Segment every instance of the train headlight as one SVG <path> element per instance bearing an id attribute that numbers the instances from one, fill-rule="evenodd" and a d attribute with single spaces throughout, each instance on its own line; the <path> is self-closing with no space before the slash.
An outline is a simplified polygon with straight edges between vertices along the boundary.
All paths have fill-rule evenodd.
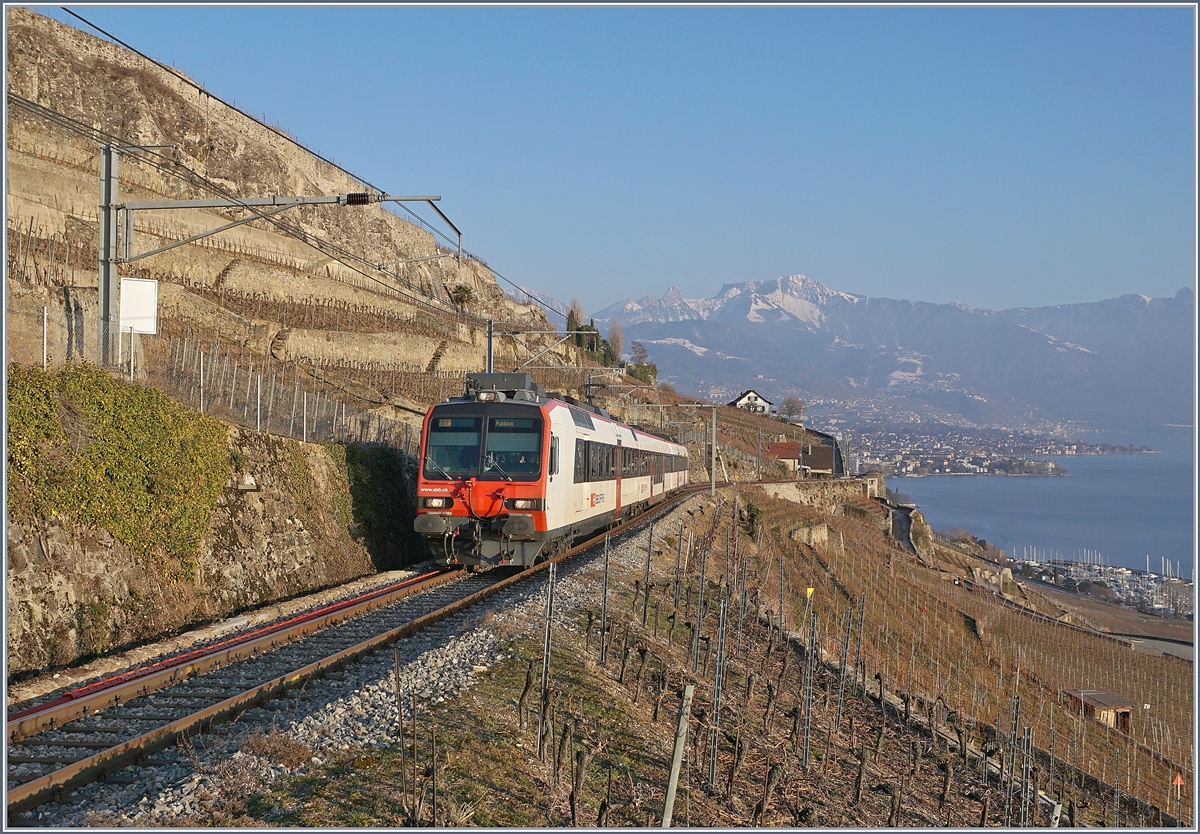
<path id="1" fill-rule="evenodd" d="M 544 503 L 543 499 L 526 498 L 510 498 L 505 501 L 505 507 L 510 510 L 544 510 Z"/>
<path id="2" fill-rule="evenodd" d="M 449 497 L 427 497 L 422 499 L 423 506 L 428 509 L 448 509 L 453 506 L 453 499 Z"/>
<path id="3" fill-rule="evenodd" d="M 507 398 L 504 393 L 498 391 L 492 390 L 478 393 L 476 398 L 478 402 L 498 402 L 503 401 Z"/>

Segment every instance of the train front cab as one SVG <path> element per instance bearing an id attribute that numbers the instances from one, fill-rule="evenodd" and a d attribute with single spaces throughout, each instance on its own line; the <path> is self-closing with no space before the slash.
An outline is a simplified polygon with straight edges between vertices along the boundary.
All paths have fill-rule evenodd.
<path id="1" fill-rule="evenodd" d="M 440 404 L 429 411 L 423 427 L 415 530 L 429 538 L 431 546 L 448 564 L 533 564 L 541 553 L 546 537 L 546 483 L 556 469 L 558 444 L 552 440 L 543 410 L 531 402 L 482 402 L 470 400 Z"/>

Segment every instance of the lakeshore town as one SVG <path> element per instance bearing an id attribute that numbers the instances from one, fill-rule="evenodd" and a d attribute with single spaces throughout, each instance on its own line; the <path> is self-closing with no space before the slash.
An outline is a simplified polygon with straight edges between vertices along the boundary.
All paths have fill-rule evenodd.
<path id="1" fill-rule="evenodd" d="M 974 429 L 924 425 L 911 427 L 879 426 L 847 427 L 838 432 L 847 455 L 850 471 L 878 470 L 889 476 L 916 476 L 940 474 L 1067 476 L 1069 470 L 1061 463 L 1045 458 L 1111 454 L 1153 453 L 1148 447 L 1116 446 L 1058 439 L 1034 431 L 1017 429 Z"/>

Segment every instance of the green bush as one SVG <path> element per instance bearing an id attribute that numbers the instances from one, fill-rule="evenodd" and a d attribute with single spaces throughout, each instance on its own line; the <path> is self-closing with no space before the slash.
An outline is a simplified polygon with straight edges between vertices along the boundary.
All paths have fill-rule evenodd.
<path id="1" fill-rule="evenodd" d="M 652 386 L 656 384 L 658 370 L 656 364 L 647 362 L 627 365 L 626 373 L 630 376 Z"/>
<path id="2" fill-rule="evenodd" d="M 745 521 L 744 526 L 747 532 L 753 535 L 757 533 L 757 528 L 764 515 L 763 510 L 752 502 L 748 501 L 745 508 Z"/>
<path id="3" fill-rule="evenodd" d="M 103 528 L 140 556 L 173 558 L 188 570 L 205 534 L 222 487 L 230 475 L 225 426 L 213 418 L 183 408 L 155 389 L 123 383 L 93 365 L 76 364 L 48 373 L 15 365 L 8 367 L 8 508 L 14 518 L 63 517 Z"/>

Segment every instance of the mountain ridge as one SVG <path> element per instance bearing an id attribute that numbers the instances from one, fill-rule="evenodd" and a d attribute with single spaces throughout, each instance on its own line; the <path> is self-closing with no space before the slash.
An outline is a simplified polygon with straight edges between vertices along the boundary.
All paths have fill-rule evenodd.
<path id="1" fill-rule="evenodd" d="M 925 407 L 930 412 L 989 422 L 1038 419 L 1144 419 L 1187 422 L 1191 420 L 1194 292 L 1186 286 L 1172 297 L 1154 298 L 1136 293 L 1094 302 L 992 310 L 958 302 L 942 303 L 871 297 L 838 291 L 799 273 L 770 280 L 727 283 L 708 299 L 689 299 L 673 284 L 663 295 L 618 301 L 590 315 L 599 324 L 620 319 L 628 341 L 643 341 L 659 368 L 660 379 L 720 398 L 752 385 L 771 399 L 793 394 L 814 398 L 850 399 L 870 394 Z"/>

